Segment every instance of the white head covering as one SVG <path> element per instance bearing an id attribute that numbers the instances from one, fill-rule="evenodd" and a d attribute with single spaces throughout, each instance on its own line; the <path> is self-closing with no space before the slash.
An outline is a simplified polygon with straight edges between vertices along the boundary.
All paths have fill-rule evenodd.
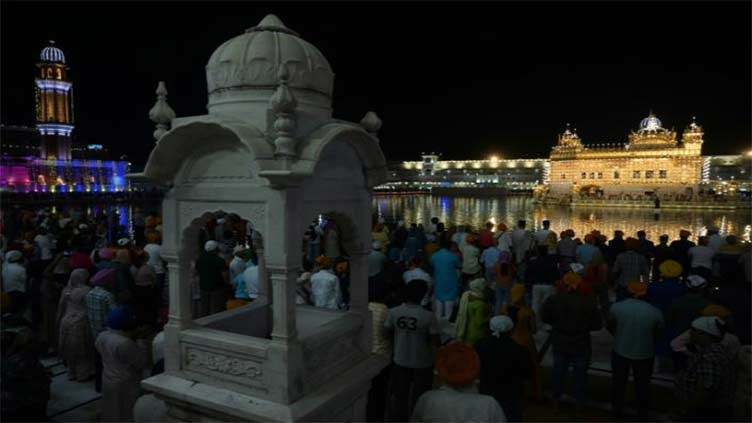
<path id="1" fill-rule="evenodd" d="M 511 318 L 502 315 L 491 318 L 489 323 L 490 329 L 493 335 L 498 338 L 503 333 L 508 332 L 514 328 L 514 324 Z"/>
<path id="2" fill-rule="evenodd" d="M 12 250 L 8 252 L 7 252 L 5 256 L 6 261 L 9 262 L 15 262 L 20 261 L 23 256 L 23 254 L 18 250 Z"/>
<path id="3" fill-rule="evenodd" d="M 118 239 L 117 244 L 122 247 L 126 246 L 130 243 L 130 239 L 125 237 L 123 238 Z"/>
<path id="4" fill-rule="evenodd" d="M 690 287 L 694 288 L 698 288 L 706 285 L 706 279 L 699 275 L 691 275 L 687 277 L 687 285 Z"/>
<path id="5" fill-rule="evenodd" d="M 82 223 L 78 225 L 80 230 L 84 230 L 88 228 L 88 226 L 86 224 Z"/>
<path id="6" fill-rule="evenodd" d="M 382 245 L 381 241 L 377 240 L 376 240 L 372 242 L 372 249 L 377 250 L 381 250 L 382 246 Z"/>
<path id="7" fill-rule="evenodd" d="M 233 249 L 233 254 L 235 254 L 244 250 L 246 248 L 242 245 L 236 245 Z"/>
<path id="8" fill-rule="evenodd" d="M 721 339 L 722 335 L 719 325 L 723 325 L 723 323 L 718 317 L 714 316 L 704 316 L 695 319 L 692 323 L 692 328 L 696 329 L 714 336 Z"/>
<path id="9" fill-rule="evenodd" d="M 585 268 L 582 264 L 578 263 L 571 263 L 570 266 L 571 271 L 577 273 L 581 274 L 584 270 Z"/>
<path id="10" fill-rule="evenodd" d="M 204 247 L 205 251 L 209 252 L 214 251 L 218 248 L 219 244 L 215 241 L 214 240 L 210 240 L 206 242 Z"/>

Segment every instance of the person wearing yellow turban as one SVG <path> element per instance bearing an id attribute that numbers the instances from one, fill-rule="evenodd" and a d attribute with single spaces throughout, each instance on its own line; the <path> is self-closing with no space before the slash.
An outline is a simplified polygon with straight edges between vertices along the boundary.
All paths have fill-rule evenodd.
<path id="1" fill-rule="evenodd" d="M 511 338 L 518 344 L 526 348 L 532 369 L 532 376 L 530 388 L 530 394 L 534 399 L 539 400 L 543 397 L 540 388 L 538 358 L 538 353 L 535 341 L 532 335 L 537 332 L 535 312 L 525 303 L 525 293 L 526 289 L 524 284 L 516 283 L 511 289 L 509 302 L 502 307 L 501 311 L 501 315 L 509 316 L 514 323 L 514 327 L 511 332 Z"/>
<path id="2" fill-rule="evenodd" d="M 445 386 L 424 393 L 417 402 L 412 415 L 411 421 L 453 421 L 457 422 L 466 421 L 501 422 L 507 421 L 504 412 L 498 403 L 493 397 L 473 392 L 471 386 L 478 376 L 480 369 L 480 360 L 478 355 L 472 347 L 460 342 L 455 342 L 445 346 L 437 352 L 434 365 Z"/>

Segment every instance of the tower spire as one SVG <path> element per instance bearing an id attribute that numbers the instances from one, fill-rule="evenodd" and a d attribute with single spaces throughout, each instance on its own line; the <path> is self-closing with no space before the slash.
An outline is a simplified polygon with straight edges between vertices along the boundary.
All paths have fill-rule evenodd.
<path id="1" fill-rule="evenodd" d="M 166 99 L 168 93 L 164 81 L 159 81 L 156 92 L 157 98 L 156 102 L 149 112 L 149 117 L 156 125 L 156 129 L 153 134 L 154 138 L 158 143 L 161 138 L 168 130 L 168 126 L 176 116 L 174 111 L 168 104 Z"/>

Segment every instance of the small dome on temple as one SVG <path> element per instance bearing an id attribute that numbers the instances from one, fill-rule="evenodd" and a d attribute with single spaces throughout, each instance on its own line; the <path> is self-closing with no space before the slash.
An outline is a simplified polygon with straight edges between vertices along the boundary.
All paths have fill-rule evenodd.
<path id="1" fill-rule="evenodd" d="M 42 50 L 40 54 L 40 60 L 46 62 L 61 63 L 65 64 L 65 56 L 62 50 L 54 46 L 55 42 L 56 41 L 50 40 L 49 45 Z"/>
<path id="2" fill-rule="evenodd" d="M 663 129 L 661 121 L 651 111 L 649 115 L 640 122 L 640 130 L 646 130 L 653 131 Z"/>

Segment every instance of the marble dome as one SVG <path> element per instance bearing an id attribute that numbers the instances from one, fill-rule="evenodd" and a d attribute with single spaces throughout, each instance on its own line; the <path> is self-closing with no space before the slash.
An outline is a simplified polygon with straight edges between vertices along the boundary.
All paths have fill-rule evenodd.
<path id="1" fill-rule="evenodd" d="M 650 113 L 648 117 L 644 118 L 640 123 L 640 130 L 649 130 L 655 131 L 663 128 L 662 123 L 656 116 Z"/>
<path id="2" fill-rule="evenodd" d="M 334 74 L 326 58 L 316 47 L 299 37 L 297 33 L 287 28 L 279 18 L 270 14 L 265 17 L 255 26 L 246 30 L 246 32 L 227 41 L 218 47 L 211 56 L 206 66 L 208 92 L 211 104 L 212 97 L 220 97 L 230 91 L 257 91 L 272 90 L 278 85 L 278 72 L 281 65 L 285 65 L 289 74 L 288 86 L 294 89 L 302 90 L 323 98 L 330 103 L 333 89 Z"/>

